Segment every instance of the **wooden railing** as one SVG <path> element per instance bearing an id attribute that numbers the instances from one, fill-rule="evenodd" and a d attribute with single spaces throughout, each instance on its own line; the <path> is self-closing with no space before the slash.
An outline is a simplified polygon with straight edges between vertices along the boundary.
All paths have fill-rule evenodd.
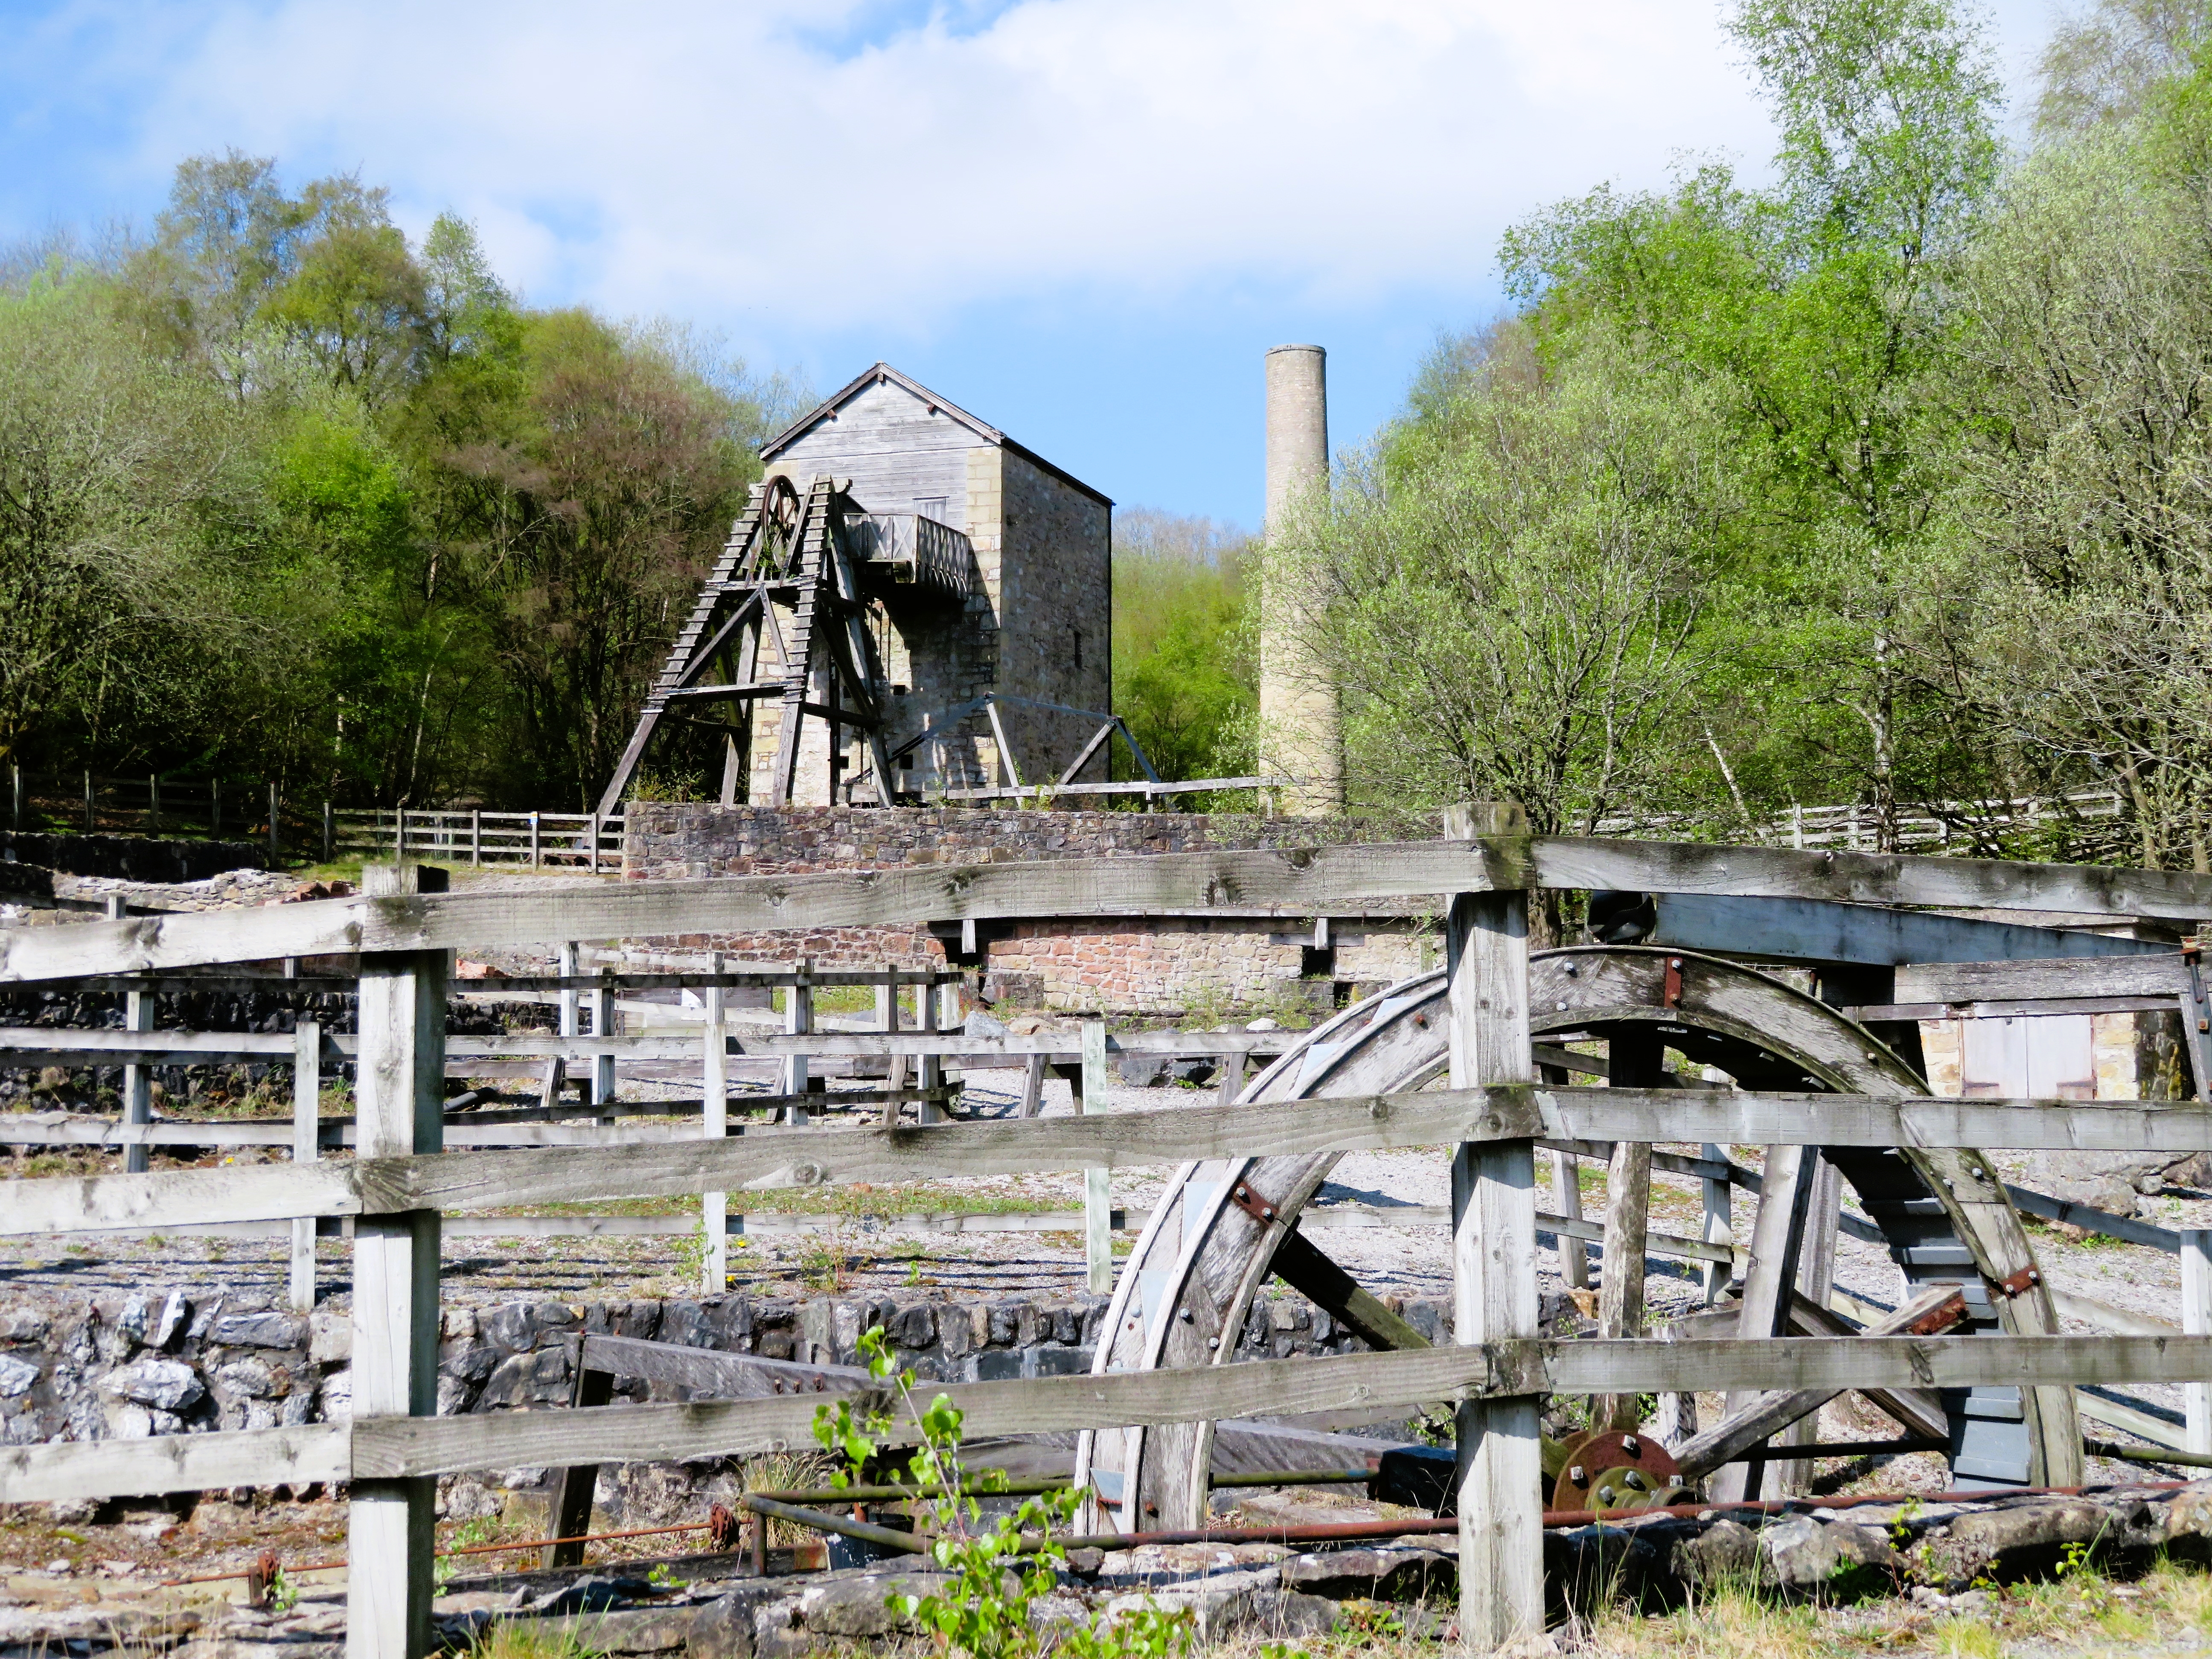
<path id="1" fill-rule="evenodd" d="M 332 809 L 326 813 L 325 857 L 357 854 L 378 858 L 420 857 L 445 863 L 521 865 L 533 869 L 565 868 L 597 873 L 621 868 L 624 820 L 620 813 L 514 812 L 467 809 L 386 808 L 382 809 Z"/>
<path id="2" fill-rule="evenodd" d="M 1478 1650 L 1540 1632 L 1544 1614 L 1537 1407 L 1542 1394 L 2199 1382 L 2212 1372 L 2212 1336 L 1549 1341 L 1539 1340 L 1534 1159 L 1538 1139 L 1885 1147 L 2191 1151 L 2212 1149 L 2212 1110 L 2206 1106 L 1537 1086 L 1529 1036 L 1526 890 L 1542 886 L 1741 894 L 2188 919 L 2212 914 L 2212 876 L 1528 836 L 1501 814 L 1492 834 L 1423 844 L 1212 854 L 458 896 L 398 890 L 408 872 L 370 872 L 383 890 L 356 899 L 0 934 L 0 984 L 360 951 L 356 1159 L 9 1182 L 0 1235 L 353 1217 L 353 1417 L 344 1424 L 0 1449 L 0 1502 L 315 1481 L 349 1481 L 351 1651 L 365 1659 L 413 1659 L 428 1648 L 430 1477 L 485 1468 L 740 1455 L 805 1443 L 817 1404 L 805 1396 L 434 1419 L 437 1241 L 442 1211 L 646 1196 L 1149 1167 L 1216 1158 L 1457 1145 L 1453 1234 L 1457 1344 L 1424 1350 L 948 1387 L 971 1436 L 992 1436 L 1457 1401 L 1463 1457 L 1458 1492 L 1461 1631 Z M 447 951 L 569 939 L 814 926 L 908 925 L 952 917 L 1143 914 L 1152 906 L 1264 908 L 1305 916 L 1365 900 L 1449 895 L 1450 1087 L 1415 1092 L 982 1122 L 722 1133 L 710 1080 L 704 1138 L 648 1145 L 447 1152 L 441 1143 Z M 1085 1077 L 1104 1073 L 1103 1027 L 1081 1044 Z M 709 1038 L 702 1055 L 711 1081 L 723 1051 Z"/>

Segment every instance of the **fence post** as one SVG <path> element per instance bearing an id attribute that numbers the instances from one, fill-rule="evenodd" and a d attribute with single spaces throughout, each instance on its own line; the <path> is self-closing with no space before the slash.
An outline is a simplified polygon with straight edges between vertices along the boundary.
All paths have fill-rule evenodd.
<path id="1" fill-rule="evenodd" d="M 533 811 L 529 813 L 529 832 L 531 866 L 534 871 L 542 867 L 539 812 Z"/>
<path id="2" fill-rule="evenodd" d="M 1702 1181 L 1703 1213 L 1702 1239 L 1708 1243 L 1733 1243 L 1732 1186 L 1729 1179 L 1706 1177 Z M 1704 1297 L 1708 1306 L 1717 1304 L 1733 1276 L 1728 1263 L 1709 1261 L 1704 1269 Z M 1727 1149 L 1715 1143 L 1704 1143 L 1700 1150 L 1705 1159 L 1723 1163 L 1728 1162 Z"/>
<path id="3" fill-rule="evenodd" d="M 721 1141 L 728 1133 L 725 990 L 715 984 L 704 991 L 704 1034 L 702 1044 L 702 1137 L 709 1142 Z M 716 1190 L 702 1193 L 702 1224 L 703 1231 L 702 1290 L 708 1295 L 720 1295 L 727 1290 L 727 1203 L 726 1192 Z M 723 956 L 716 951 L 709 956 L 709 971 L 718 976 L 723 970 Z"/>
<path id="4" fill-rule="evenodd" d="M 916 1088 L 924 1094 L 917 1112 L 918 1121 L 926 1125 L 943 1121 L 943 1103 L 933 1095 L 943 1085 L 943 1061 L 940 1054 L 927 1054 L 920 1057 L 916 1068 Z M 926 975 L 916 988 L 917 1029 L 923 1032 L 935 1033 L 939 1028 L 939 1006 L 933 974 Z"/>
<path id="5" fill-rule="evenodd" d="M 1094 1295 L 1112 1292 L 1114 1269 L 1111 1245 L 1110 1170 L 1093 1166 L 1085 1170 L 1085 1237 L 1089 1288 Z M 1091 1115 L 1104 1112 L 1107 1080 L 1107 1030 L 1103 1012 L 1084 1019 L 1082 1029 L 1083 1114 Z"/>
<path id="6" fill-rule="evenodd" d="M 210 836 L 219 837 L 222 830 L 222 801 L 220 775 L 210 778 Z"/>
<path id="7" fill-rule="evenodd" d="M 599 815 L 595 812 L 590 816 L 588 831 L 590 842 L 589 871 L 596 876 L 599 870 L 601 819 Z"/>
<path id="8" fill-rule="evenodd" d="M 1477 1653 L 1541 1637 L 1544 1626 L 1539 1400 L 1532 1395 L 1466 1401 L 1457 1407 L 1460 1628 L 1464 1648 Z M 1455 1339 L 1462 1346 L 1534 1338 L 1540 1325 L 1536 1275 L 1534 1142 L 1516 1139 L 1461 1145 L 1453 1163 Z M 1527 894 L 1510 891 L 1455 893 L 1447 915 L 1450 1085 L 1455 1088 L 1534 1082 L 1528 999 Z M 1448 810 L 1445 834 L 1454 839 L 1527 834 L 1525 812 L 1512 804 L 1486 804 Z"/>
<path id="9" fill-rule="evenodd" d="M 793 1036 L 811 1035 L 814 1027 L 811 987 L 807 981 L 814 965 L 811 958 L 804 958 L 795 965 L 795 982 L 786 989 L 785 1033 Z M 794 1053 L 785 1057 L 781 1092 L 793 1098 L 807 1093 L 809 1080 L 808 1056 Z M 786 1125 L 805 1126 L 810 1122 L 805 1105 L 793 1099 L 780 1114 Z"/>
<path id="10" fill-rule="evenodd" d="M 326 799 L 322 807 L 323 833 L 323 861 L 326 866 L 335 860 L 335 825 L 333 804 Z"/>
<path id="11" fill-rule="evenodd" d="M 2212 1230 L 2186 1229 L 2179 1232 L 2183 1286 L 2183 1328 L 2185 1334 L 2195 1335 L 2212 1334 Z M 2184 1384 L 2186 1449 L 2193 1453 L 2212 1453 L 2212 1384 L 2200 1382 Z"/>
<path id="12" fill-rule="evenodd" d="M 22 769 L 18 765 L 12 767 L 11 829 L 18 831 L 21 830 L 26 801 L 26 791 Z"/>
<path id="13" fill-rule="evenodd" d="M 482 809 L 471 809 L 471 865 L 481 867 L 483 860 L 482 837 Z"/>
<path id="14" fill-rule="evenodd" d="M 613 1035 L 617 1020 L 615 1006 L 616 995 L 612 981 L 614 969 L 603 962 L 600 969 L 601 987 L 590 992 L 590 1009 L 593 1036 L 605 1037 Z M 602 1123 L 611 1123 L 613 1118 L 604 1115 L 604 1109 L 609 1108 L 616 1098 L 616 1056 L 610 1051 L 595 1054 L 592 1063 L 592 1105 L 603 1109 Z"/>
<path id="15" fill-rule="evenodd" d="M 445 951 L 366 952 L 360 958 L 358 1045 L 356 1073 L 358 1156 L 362 1159 L 441 1152 L 446 987 L 451 957 Z M 436 1210 L 359 1217 L 353 1247 L 352 1416 L 432 1416 L 435 1410 L 441 1217 Z M 430 1478 L 355 1480 L 349 1489 L 348 1659 L 417 1659 L 430 1650 L 435 1482 Z M 404 864 L 365 868 L 362 890 L 371 896 L 436 892 L 447 887 L 444 870 Z"/>
<path id="16" fill-rule="evenodd" d="M 85 818 L 85 832 L 88 835 L 95 833 L 96 823 L 95 787 L 92 772 L 88 768 L 83 774 L 83 795 Z"/>
<path id="17" fill-rule="evenodd" d="M 396 860 L 404 860 L 406 837 L 406 810 L 404 805 L 396 809 L 394 856 Z"/>
<path id="18" fill-rule="evenodd" d="M 269 813 L 268 850 L 272 867 L 277 863 L 280 850 L 279 810 L 279 787 L 273 781 L 268 787 L 268 810 Z"/>
<path id="19" fill-rule="evenodd" d="M 319 1074 L 322 1030 L 319 1022 L 298 1020 L 294 1033 L 293 1162 L 297 1165 L 313 1162 L 319 1158 Z M 289 1285 L 289 1303 L 295 1313 L 312 1313 L 315 1302 L 317 1221 L 313 1218 L 296 1218 L 292 1221 Z"/>
<path id="20" fill-rule="evenodd" d="M 151 1123 L 151 1068 L 134 1064 L 124 1067 L 123 1103 L 125 1121 L 143 1127 Z M 155 998 L 152 991 L 132 991 L 125 994 L 125 1029 L 134 1032 L 151 1032 L 155 1028 Z M 125 1171 L 142 1174 L 149 1169 L 150 1148 L 143 1139 L 125 1146 Z"/>
<path id="21" fill-rule="evenodd" d="M 1819 1149 L 1776 1144 L 1766 1148 L 1759 1208 L 1753 1225 L 1750 1252 L 1735 1334 L 1742 1339 L 1778 1338 L 1784 1334 L 1800 1251 L 1819 1174 Z M 1757 1498 L 1766 1466 L 1758 1462 L 1737 1462 L 1717 1470 L 1708 1485 L 1715 1501 L 1745 1501 Z M 1758 1390 L 1729 1389 L 1725 1395 L 1723 1418 L 1745 1409 Z"/>
<path id="22" fill-rule="evenodd" d="M 161 817 L 161 802 L 158 774 L 149 774 L 149 833 L 159 834 Z"/>

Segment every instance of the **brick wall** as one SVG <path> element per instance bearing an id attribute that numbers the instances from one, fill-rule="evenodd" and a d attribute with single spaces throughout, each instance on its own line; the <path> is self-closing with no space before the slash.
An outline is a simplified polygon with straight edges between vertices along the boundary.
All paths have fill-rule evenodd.
<path id="1" fill-rule="evenodd" d="M 1435 836 L 1437 825 L 1344 818 L 1301 819 L 1252 815 L 915 809 L 772 808 L 635 801 L 627 817 L 623 873 L 629 879 L 677 879 L 924 865 L 1339 844 Z M 1409 911 L 1334 920 L 1330 955 L 1314 954 L 1312 919 L 1165 917 L 1111 921 L 1042 918 L 983 927 L 979 942 L 987 995 L 1020 1005 L 1148 1013 L 1328 1006 L 1345 983 L 1372 988 L 1435 965 L 1436 944 L 1425 916 Z M 944 965 L 945 948 L 925 927 L 825 929 L 684 937 L 675 950 L 718 949 L 743 958 L 781 963 L 811 956 L 821 968 Z"/>

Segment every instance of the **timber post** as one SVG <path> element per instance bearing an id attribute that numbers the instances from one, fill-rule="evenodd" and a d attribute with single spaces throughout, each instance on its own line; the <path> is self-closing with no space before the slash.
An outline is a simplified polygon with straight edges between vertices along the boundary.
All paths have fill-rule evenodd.
<path id="1" fill-rule="evenodd" d="M 1464 1650 L 1475 1654 L 1544 1638 L 1540 1400 L 1534 1395 L 1462 1401 L 1456 1410 L 1460 1632 Z M 1531 1338 L 1539 1333 L 1534 1139 L 1462 1143 L 1452 1170 L 1455 1341 L 1464 1346 Z M 1450 1087 L 1461 1088 L 1534 1081 L 1529 1026 L 1526 892 L 1512 890 L 1453 895 L 1447 925 Z M 1445 833 L 1455 839 L 1526 834 L 1526 816 L 1517 805 L 1492 804 L 1448 810 Z"/>
<path id="2" fill-rule="evenodd" d="M 127 1124 L 143 1126 L 152 1123 L 151 1067 L 132 1063 L 123 1067 L 122 1116 Z M 153 991 L 130 991 L 125 994 L 125 1029 L 133 1032 L 151 1032 L 155 1028 L 155 1001 Z M 124 1167 L 125 1173 L 146 1173 L 150 1168 L 150 1146 L 143 1138 L 125 1145 Z M 120 919 L 127 914 L 127 902 L 120 894 L 109 896 L 106 913 L 111 919 Z"/>
<path id="3" fill-rule="evenodd" d="M 313 1163 L 319 1158 L 319 1077 L 322 1032 L 319 1023 L 303 1019 L 295 1022 L 294 1040 L 293 1162 L 296 1164 Z M 313 1311 L 315 1295 L 317 1221 L 311 1216 L 292 1219 L 288 1298 L 294 1311 L 303 1315 Z"/>
<path id="4" fill-rule="evenodd" d="M 361 957 L 356 1069 L 357 1155 L 362 1159 L 441 1152 L 446 1001 L 450 953 L 441 951 L 364 952 Z M 441 1218 L 435 1208 L 358 1218 L 354 1246 L 352 1409 L 356 1423 L 379 1417 L 435 1415 Z M 349 1497 L 348 1659 L 419 1659 L 430 1649 L 435 1483 L 433 1478 L 356 1479 Z M 443 869 L 404 864 L 364 869 L 363 891 L 372 896 L 441 892 L 447 884 Z"/>
<path id="5" fill-rule="evenodd" d="M 2182 1273 L 2182 1324 L 2185 1334 L 2194 1335 L 2212 1334 L 2212 1230 L 2188 1229 L 2179 1231 Z M 2195 1382 L 2184 1384 L 2186 1449 L 2193 1453 L 2212 1452 L 2212 1383 Z"/>
<path id="6" fill-rule="evenodd" d="M 1109 1294 L 1113 1290 L 1114 1269 L 1111 1243 L 1110 1170 L 1093 1165 L 1085 1170 L 1085 1237 L 1089 1288 L 1093 1294 Z M 1082 1029 L 1082 1112 L 1088 1115 L 1103 1112 L 1107 1080 L 1107 1034 L 1103 1013 L 1085 1018 Z"/>
<path id="7" fill-rule="evenodd" d="M 705 988 L 702 1050 L 702 1138 L 715 1143 L 727 1137 L 728 1111 L 725 989 L 718 984 Z M 709 1190 L 702 1194 L 702 1224 L 703 1232 L 702 1290 L 708 1295 L 720 1295 L 727 1290 L 727 1194 L 722 1190 Z M 709 972 L 719 976 L 724 969 L 721 952 L 709 956 Z"/>

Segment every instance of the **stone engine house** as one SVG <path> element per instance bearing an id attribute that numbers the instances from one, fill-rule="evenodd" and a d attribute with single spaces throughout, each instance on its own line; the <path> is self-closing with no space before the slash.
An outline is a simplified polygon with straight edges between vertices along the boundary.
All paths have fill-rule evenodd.
<path id="1" fill-rule="evenodd" d="M 877 363 L 763 446 L 764 474 L 652 692 L 601 810 L 611 810 L 635 772 L 658 721 L 673 717 L 727 728 L 720 800 L 781 806 L 910 803 L 953 791 L 1105 781 L 1110 735 L 1111 499 L 886 364 Z"/>

